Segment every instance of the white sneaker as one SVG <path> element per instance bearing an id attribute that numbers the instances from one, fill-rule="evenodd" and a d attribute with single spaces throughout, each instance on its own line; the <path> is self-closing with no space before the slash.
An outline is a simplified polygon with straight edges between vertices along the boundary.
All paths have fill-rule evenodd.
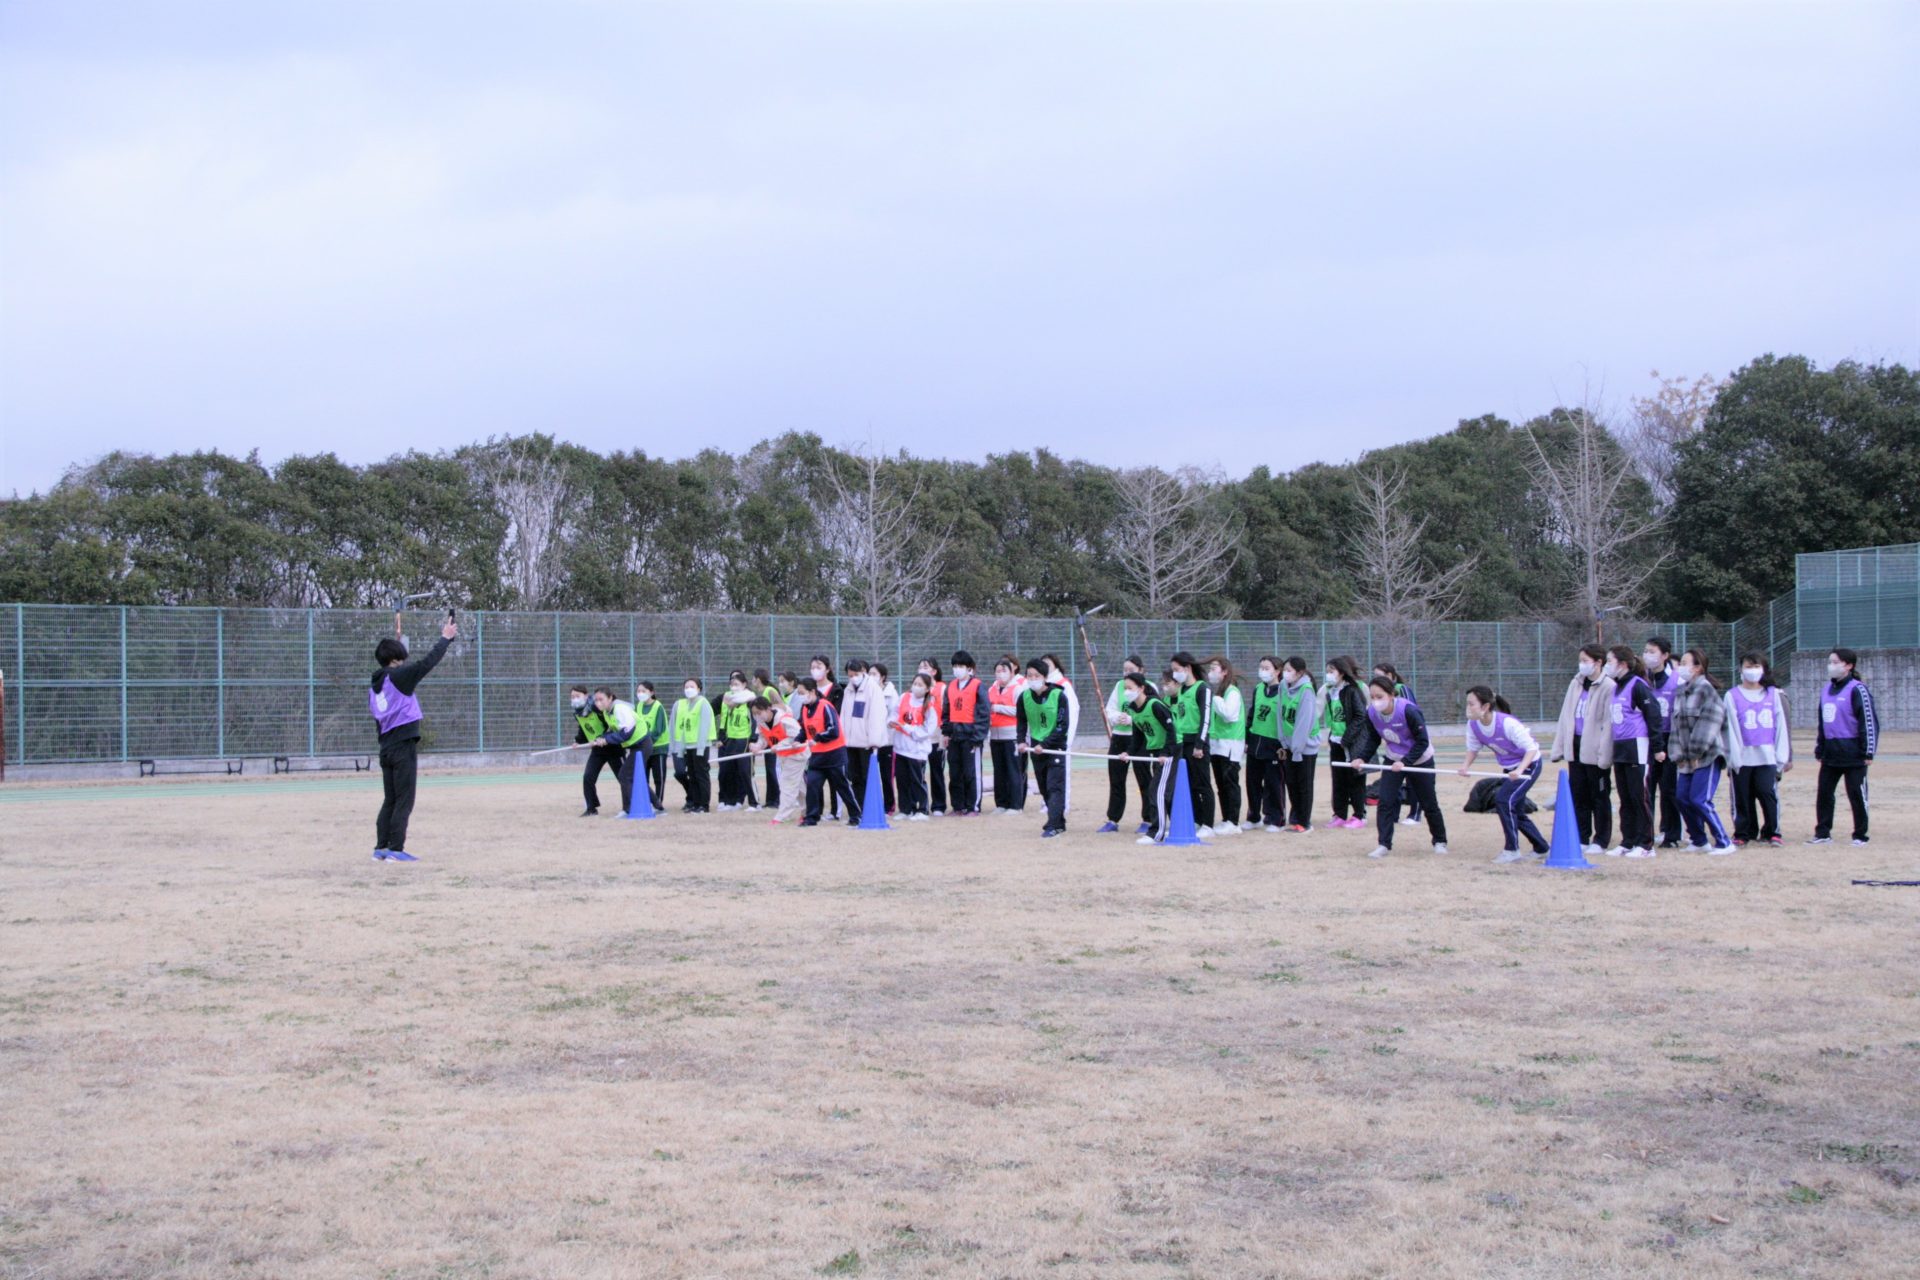
<path id="1" fill-rule="evenodd" d="M 1135 841 L 1136 845 L 1145 846 L 1149 846 L 1158 843 L 1157 839 L 1153 836 L 1149 835 L 1144 835 L 1139 837 Z"/>
<path id="2" fill-rule="evenodd" d="M 1421 819 L 1412 817 L 1403 817 L 1398 820 L 1398 825 L 1408 827 L 1413 827 L 1421 824 Z"/>
<path id="3" fill-rule="evenodd" d="M 1435 843 L 1433 847 L 1433 852 L 1437 855 L 1448 855 L 1450 851 L 1446 843 L 1442 842 L 1440 843 Z"/>
<path id="4" fill-rule="evenodd" d="M 1367 856 L 1373 859 L 1378 859 L 1387 857 L 1391 851 L 1389 848 L 1383 845 L 1379 845 L 1369 852 Z"/>
<path id="5" fill-rule="evenodd" d="M 1212 837 L 1215 833 L 1214 829 L 1210 826 L 1202 826 L 1197 828 L 1195 833 L 1197 837 L 1202 838 Z"/>
<path id="6" fill-rule="evenodd" d="M 1619 846 L 1616 846 L 1599 851 L 1608 857 L 1620 857 L 1626 855 L 1629 851 Z"/>
<path id="7" fill-rule="evenodd" d="M 1282 831 L 1282 827 L 1270 823 L 1262 825 L 1261 830 L 1268 833 L 1276 833 Z"/>
<path id="8" fill-rule="evenodd" d="M 1621 855 L 1626 858 L 1637 859 L 1651 859 L 1657 856 L 1655 850 L 1645 847 L 1639 847 L 1625 849 Z"/>
<path id="9" fill-rule="evenodd" d="M 1237 824 L 1230 822 L 1223 822 L 1216 825 L 1214 829 L 1216 834 L 1227 836 L 1241 834 L 1241 829 Z"/>
<path id="10" fill-rule="evenodd" d="M 746 806 L 748 811 L 756 813 L 761 812 L 764 806 L 757 804 L 753 804 Z"/>
<path id="11" fill-rule="evenodd" d="M 917 812 L 908 816 L 908 821 L 917 822 L 924 822 L 929 820 L 928 815 Z"/>
<path id="12" fill-rule="evenodd" d="M 1583 846 L 1582 853 L 1587 856 L 1600 856 L 1604 854 L 1605 850 L 1599 844 L 1588 844 Z"/>
<path id="13" fill-rule="evenodd" d="M 1510 864 L 1527 860 L 1531 855 L 1518 849 L 1506 849 L 1492 859 L 1497 864 Z"/>
<path id="14" fill-rule="evenodd" d="M 1735 850 L 1731 844 L 1726 845 L 1716 846 L 1706 849 L 1707 856 L 1727 856 L 1733 854 Z"/>
<path id="15" fill-rule="evenodd" d="M 716 807 L 721 812 L 730 812 L 735 811 L 741 807 L 736 804 L 721 804 Z"/>
<path id="16" fill-rule="evenodd" d="M 1698 844 L 1690 844 L 1685 847 L 1687 851 L 1697 853 L 1704 853 L 1709 852 L 1710 846 L 1704 843 Z"/>

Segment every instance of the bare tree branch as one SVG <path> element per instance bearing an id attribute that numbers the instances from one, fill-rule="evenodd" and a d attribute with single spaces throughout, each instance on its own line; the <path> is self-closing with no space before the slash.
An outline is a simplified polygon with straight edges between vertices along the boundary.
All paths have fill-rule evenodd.
<path id="1" fill-rule="evenodd" d="M 1217 592 L 1227 581 L 1238 555 L 1240 532 L 1235 522 L 1220 517 L 1214 510 L 1217 479 L 1195 468 L 1183 468 L 1173 475 L 1154 467 L 1125 471 L 1119 478 L 1122 508 L 1113 531 L 1112 552 L 1133 581 L 1135 592 L 1147 617 L 1168 617 L 1185 602 Z"/>
<path id="2" fill-rule="evenodd" d="M 567 466 L 549 453 L 538 457 L 511 441 L 489 442 L 477 472 L 508 525 L 499 550 L 499 566 L 503 581 L 524 609 L 537 609 L 546 604 L 559 585 L 560 561 L 570 484 Z"/>
<path id="3" fill-rule="evenodd" d="M 1682 377 L 1663 377 L 1656 370 L 1650 375 L 1657 380 L 1658 388 L 1652 396 L 1636 397 L 1631 402 L 1631 419 L 1619 433 L 1620 442 L 1651 489 L 1661 510 L 1670 507 L 1674 498 L 1673 474 L 1679 445 L 1698 432 L 1725 382 L 1704 374 L 1690 381 Z"/>
<path id="4" fill-rule="evenodd" d="M 846 449 L 847 467 L 832 459 L 824 471 L 832 504 L 821 520 L 823 539 L 845 569 L 844 595 L 855 608 L 868 617 L 933 612 L 940 602 L 940 579 L 951 538 L 951 520 L 936 529 L 923 522 L 928 504 L 923 499 L 924 481 L 917 475 L 908 491 L 901 493 L 876 442 Z"/>
<path id="5" fill-rule="evenodd" d="M 1428 567 L 1423 552 L 1423 536 L 1429 522 L 1425 517 L 1416 522 L 1406 509 L 1405 494 L 1408 478 L 1404 468 L 1375 466 L 1357 474 L 1356 483 L 1361 519 L 1350 539 L 1350 548 L 1362 586 L 1359 606 L 1361 614 L 1390 624 L 1406 624 L 1447 618 L 1457 606 L 1466 581 L 1478 564 L 1478 553 L 1441 571 Z"/>
<path id="6" fill-rule="evenodd" d="M 1609 610 L 1637 608 L 1645 585 L 1666 559 L 1666 552 L 1650 560 L 1634 560 L 1627 552 L 1664 525 L 1662 514 L 1637 512 L 1626 500 L 1638 470 L 1632 457 L 1610 437 L 1603 402 L 1588 392 L 1579 408 L 1563 418 L 1572 435 L 1564 451 L 1551 452 L 1530 424 L 1525 430 L 1532 449 L 1527 468 L 1551 515 L 1554 534 L 1573 553 L 1575 572 L 1572 597 L 1586 619 L 1597 618 Z"/>

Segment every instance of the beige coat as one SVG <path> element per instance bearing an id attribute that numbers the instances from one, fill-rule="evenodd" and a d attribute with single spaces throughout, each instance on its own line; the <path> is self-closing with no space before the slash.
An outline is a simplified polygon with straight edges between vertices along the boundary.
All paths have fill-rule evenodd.
<path id="1" fill-rule="evenodd" d="M 1585 722 L 1589 730 L 1581 738 L 1579 763 L 1608 768 L 1613 764 L 1614 746 L 1611 728 L 1611 700 L 1616 688 L 1615 680 L 1600 675 L 1586 692 Z M 1569 758 L 1573 748 L 1575 719 L 1581 695 L 1581 677 L 1575 676 L 1569 683 L 1550 752 L 1550 760 L 1557 761 Z M 1605 733 L 1590 731 L 1596 726 L 1606 726 Z"/>

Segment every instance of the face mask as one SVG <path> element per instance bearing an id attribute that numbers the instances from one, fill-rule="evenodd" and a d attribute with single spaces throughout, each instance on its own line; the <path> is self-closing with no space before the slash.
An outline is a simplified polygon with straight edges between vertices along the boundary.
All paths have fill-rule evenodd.
<path id="1" fill-rule="evenodd" d="M 1759 684 L 1764 676 L 1761 668 L 1743 668 L 1741 676 L 1744 683 L 1753 684 Z"/>
<path id="2" fill-rule="evenodd" d="M 1224 677 L 1223 673 L 1217 670 L 1211 670 L 1207 672 L 1207 680 L 1209 684 L 1217 684 L 1221 683 Z"/>
<path id="3" fill-rule="evenodd" d="M 651 700 L 652 695 L 649 691 L 643 690 L 636 691 L 635 699 L 637 703 L 644 704 Z"/>
<path id="4" fill-rule="evenodd" d="M 1695 677 L 1696 673 L 1693 668 L 1681 664 L 1677 669 L 1678 676 L 1683 681 L 1690 681 Z"/>
<path id="5" fill-rule="evenodd" d="M 996 670 L 995 675 L 995 680 L 996 686 L 1003 686 L 1010 682 L 1011 678 L 1010 674 L 1002 670 Z"/>
<path id="6" fill-rule="evenodd" d="M 1276 677 L 1276 673 L 1271 667 L 1262 667 L 1259 671 L 1259 678 L 1264 684 L 1269 684 L 1273 683 Z"/>
<path id="7" fill-rule="evenodd" d="M 1582 660 L 1579 664 L 1579 673 L 1582 677 L 1591 678 L 1596 674 L 1596 668 L 1594 663 L 1589 660 Z"/>
<path id="8" fill-rule="evenodd" d="M 1330 686 L 1338 684 L 1339 679 L 1338 672 L 1327 672 L 1325 675 L 1325 683 Z"/>
<path id="9" fill-rule="evenodd" d="M 584 698 L 575 698 L 571 700 L 571 707 L 577 711 L 584 709 L 587 700 Z"/>
<path id="10" fill-rule="evenodd" d="M 963 680 L 969 678 L 972 674 L 972 668 L 963 666 L 956 666 L 953 670 L 953 675 L 956 680 Z"/>
<path id="11" fill-rule="evenodd" d="M 1845 665 L 1837 662 L 1830 662 L 1827 666 L 1827 672 L 1830 679 L 1838 680 L 1847 675 L 1847 669 Z"/>
<path id="12" fill-rule="evenodd" d="M 1393 710 L 1393 702 L 1389 700 L 1384 701 L 1377 699 L 1371 704 L 1382 718 L 1391 717 Z"/>
<path id="13" fill-rule="evenodd" d="M 815 666 L 810 669 L 810 674 L 813 679 L 817 681 L 824 681 L 827 677 L 827 673 L 823 667 Z"/>
<path id="14" fill-rule="evenodd" d="M 1183 685 L 1189 681 L 1190 677 L 1189 672 L 1177 669 L 1172 672 L 1171 677 L 1174 683 Z"/>
<path id="15" fill-rule="evenodd" d="M 697 686 L 688 685 L 683 688 L 683 694 L 686 699 L 696 699 L 699 695 L 700 691 Z"/>
<path id="16" fill-rule="evenodd" d="M 1619 679 L 1622 673 L 1622 669 L 1615 663 L 1609 662 L 1603 669 L 1604 674 L 1611 679 Z"/>
<path id="17" fill-rule="evenodd" d="M 1650 651 L 1642 655 L 1644 663 L 1650 671 L 1657 671 L 1663 668 L 1667 662 L 1665 656 L 1656 651 Z"/>

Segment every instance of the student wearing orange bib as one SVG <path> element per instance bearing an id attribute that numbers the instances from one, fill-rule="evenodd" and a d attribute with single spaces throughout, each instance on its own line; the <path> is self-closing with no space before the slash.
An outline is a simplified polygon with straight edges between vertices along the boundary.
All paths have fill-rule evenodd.
<path id="1" fill-rule="evenodd" d="M 931 682 L 925 675 L 916 675 L 897 706 L 892 728 L 893 753 L 897 776 L 899 812 L 910 821 L 927 821 L 929 817 L 926 773 L 927 759 L 943 727 L 931 693 Z"/>
<path id="2" fill-rule="evenodd" d="M 1026 685 L 1019 675 L 1019 663 L 1010 654 L 996 661 L 993 684 L 986 690 L 989 707 L 989 738 L 993 771 L 996 814 L 1011 814 L 1024 809 L 1027 791 L 1025 759 L 1016 749 L 1017 702 Z"/>
<path id="3" fill-rule="evenodd" d="M 804 772 L 810 751 L 799 719 L 781 702 L 758 697 L 749 706 L 759 732 L 750 749 L 753 753 L 766 756 L 770 769 L 776 769 L 778 785 L 774 792 L 778 799 L 772 824 L 779 824 L 802 809 L 805 792 Z"/>
<path id="4" fill-rule="evenodd" d="M 806 808 L 801 827 L 814 827 L 820 824 L 826 792 L 831 791 L 848 817 L 849 825 L 858 826 L 862 808 L 849 785 L 846 769 L 848 753 L 839 714 L 819 689 L 817 682 L 810 677 L 800 681 L 804 705 L 800 718 L 803 736 L 812 750 L 805 774 Z"/>
<path id="5" fill-rule="evenodd" d="M 955 817 L 978 816 L 981 802 L 981 754 L 989 732 L 990 708 L 982 683 L 976 675 L 973 656 L 965 650 L 958 650 L 952 656 L 952 677 L 947 683 L 939 704 L 943 739 L 947 746 L 951 811 Z"/>

